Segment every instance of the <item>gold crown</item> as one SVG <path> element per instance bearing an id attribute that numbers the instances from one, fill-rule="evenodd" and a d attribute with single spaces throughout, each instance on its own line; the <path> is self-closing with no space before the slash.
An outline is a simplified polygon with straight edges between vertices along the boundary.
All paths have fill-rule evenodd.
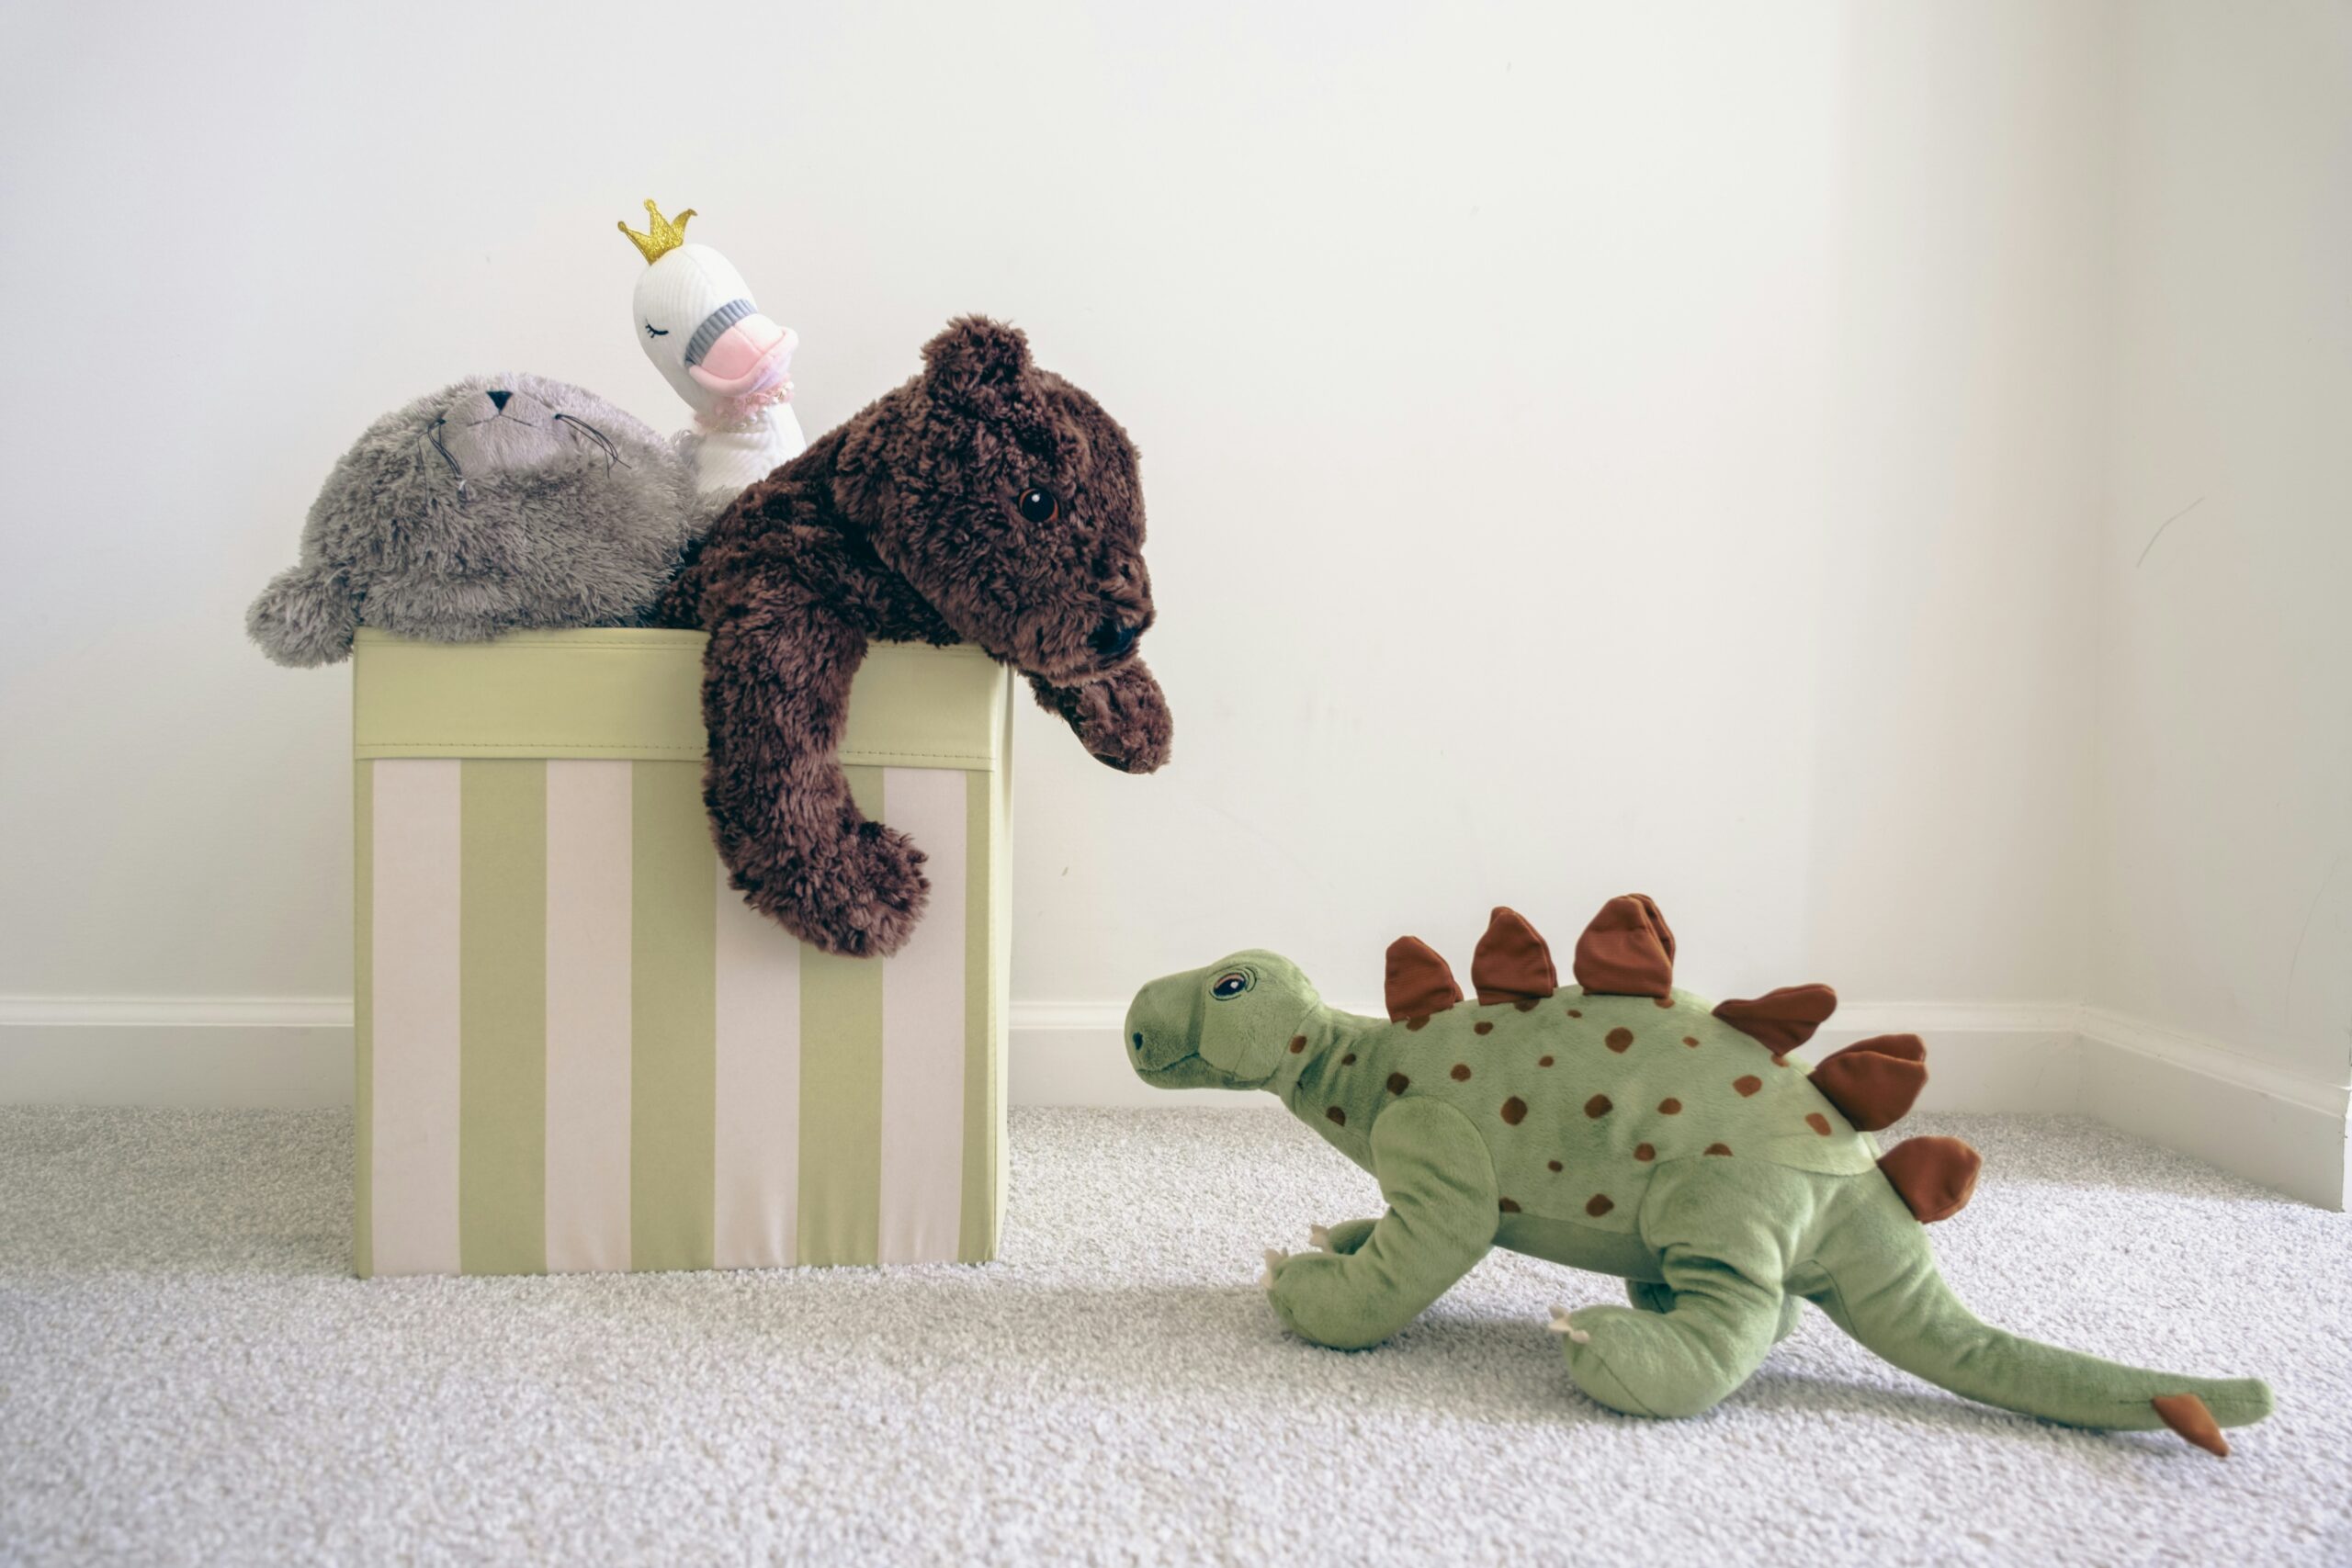
<path id="1" fill-rule="evenodd" d="M 616 226 L 638 249 L 650 265 L 684 243 L 685 225 L 695 214 L 693 209 L 683 210 L 673 220 L 664 218 L 652 199 L 648 198 L 643 204 L 650 219 L 650 233 L 641 233 L 630 229 L 623 220 Z"/>

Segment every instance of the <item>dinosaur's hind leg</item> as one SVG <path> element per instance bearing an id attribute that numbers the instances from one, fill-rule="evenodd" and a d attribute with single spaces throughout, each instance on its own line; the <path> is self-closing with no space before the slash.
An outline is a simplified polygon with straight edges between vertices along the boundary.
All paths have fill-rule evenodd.
<path id="1" fill-rule="evenodd" d="M 1659 1258 L 1664 1284 L 1635 1292 L 1644 1308 L 1592 1307 L 1555 1320 L 1570 1372 L 1581 1389 L 1599 1402 L 1629 1414 L 1665 1416 L 1694 1415 L 1712 1407 L 1747 1381 L 1781 1335 L 1786 1315 L 1782 1285 L 1795 1240 L 1811 1220 L 1811 1190 L 1798 1174 L 1733 1158 L 1701 1156 L 1661 1167 L 1642 1211 L 1641 1237 Z"/>
<path id="2" fill-rule="evenodd" d="M 1637 1310 L 1664 1314 L 1673 1309 L 1675 1292 L 1662 1282 L 1629 1279 L 1625 1281 L 1630 1303 Z M 1783 1296 L 1773 1342 L 1776 1346 L 1793 1333 L 1801 1318 L 1804 1302 L 1802 1297 L 1792 1293 Z"/>

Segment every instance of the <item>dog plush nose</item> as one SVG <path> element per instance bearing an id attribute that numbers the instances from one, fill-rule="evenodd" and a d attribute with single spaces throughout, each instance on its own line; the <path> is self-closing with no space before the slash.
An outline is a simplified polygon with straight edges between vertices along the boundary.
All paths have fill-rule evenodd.
<path id="1" fill-rule="evenodd" d="M 1133 647 L 1138 635 L 1138 628 L 1114 617 L 1103 621 L 1090 637 L 1090 646 L 1102 658 L 1111 659 L 1122 656 Z"/>
<path id="2" fill-rule="evenodd" d="M 510 391 L 503 389 L 490 389 L 485 393 L 493 405 L 494 411 L 502 412 L 512 395 Z"/>

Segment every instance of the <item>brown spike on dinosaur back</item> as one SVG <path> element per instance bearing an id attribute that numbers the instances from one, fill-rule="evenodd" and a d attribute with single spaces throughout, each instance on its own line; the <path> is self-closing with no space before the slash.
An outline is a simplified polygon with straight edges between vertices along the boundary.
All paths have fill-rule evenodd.
<path id="1" fill-rule="evenodd" d="M 1577 983 L 1588 992 L 1663 998 L 1671 995 L 1675 938 L 1654 901 L 1645 895 L 1620 896 L 1605 904 L 1578 939 L 1572 964 Z"/>
<path id="2" fill-rule="evenodd" d="M 1399 1021 L 1443 1010 L 1463 1000 L 1463 993 L 1444 958 L 1419 939 L 1408 935 L 1394 942 L 1386 951 L 1385 997 L 1390 1019 Z"/>
<path id="3" fill-rule="evenodd" d="M 2191 1444 L 2218 1457 L 2228 1457 L 2230 1448 L 2209 1407 L 2194 1393 L 2153 1397 L 2151 1404 L 2167 1427 Z"/>
<path id="4" fill-rule="evenodd" d="M 1880 1160 L 1878 1166 L 1921 1224 L 1933 1224 L 1961 1212 L 1972 1195 L 1982 1163 L 1979 1153 L 1960 1139 L 1939 1136 L 1922 1136 L 1905 1140 Z"/>
<path id="5" fill-rule="evenodd" d="M 1479 940 L 1474 954 L 1473 983 L 1481 1005 L 1551 997 L 1558 987 L 1556 972 L 1545 941 L 1521 915 L 1506 907 L 1498 907 L 1491 912 L 1489 927 Z"/>
<path id="6" fill-rule="evenodd" d="M 1892 1125 L 1909 1111 L 1927 1080 L 1924 1044 L 1916 1034 L 1882 1035 L 1857 1043 L 1830 1055 L 1815 1067 L 1810 1077 L 1815 1087 L 1860 1131 L 1874 1132 Z"/>
<path id="7" fill-rule="evenodd" d="M 1758 998 L 1726 1000 L 1714 1007 L 1713 1016 L 1763 1043 L 1776 1058 L 1805 1043 L 1837 1008 L 1835 990 L 1826 985 L 1810 984 L 1775 989 Z"/>

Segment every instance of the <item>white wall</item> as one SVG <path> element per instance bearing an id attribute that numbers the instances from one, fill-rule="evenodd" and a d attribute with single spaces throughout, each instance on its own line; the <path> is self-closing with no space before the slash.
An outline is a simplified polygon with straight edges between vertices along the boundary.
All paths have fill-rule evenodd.
<path id="1" fill-rule="evenodd" d="M 2341 1091 L 2352 1071 L 2352 6 L 2311 0 L 2243 6 L 2171 0 L 2124 7 L 2120 29 L 2111 457 L 2105 526 L 2098 539 L 2100 749 L 2094 840 L 2098 862 L 2088 995 L 2097 1007 L 2230 1050 L 2291 1103 L 2300 1086 Z M 2192 1137 L 2199 1107 L 2154 1108 L 2161 1128 Z"/>
<path id="2" fill-rule="evenodd" d="M 468 370 L 516 365 L 592 384 L 664 428 L 678 410 L 633 345 L 624 303 L 639 260 L 610 229 L 645 196 L 684 206 L 802 337 L 801 418 L 821 430 L 908 373 L 920 340 L 954 310 L 1001 312 L 1128 423 L 1143 446 L 1162 619 L 1148 649 L 1179 709 L 1177 761 L 1154 779 L 1115 777 L 1034 713 L 1021 731 L 1016 1011 L 1092 1022 L 1148 976 L 1249 942 L 1290 950 L 1343 1002 L 1370 1003 L 1385 941 L 1412 929 L 1464 961 L 1491 902 L 1516 904 L 1564 942 L 1606 895 L 1652 891 L 1681 932 L 1686 978 L 1720 995 L 1815 977 L 1890 1010 L 2071 1007 L 2087 965 L 2106 428 L 2115 23 L 2107 7 L 1793 6 L 725 7 L 702 14 L 586 0 L 557 9 L 262 6 L 11 12 L 0 53 L 1 283 L 28 333 L 0 378 L 8 486 L 0 604 L 0 998 L 29 1029 L 119 997 L 335 998 L 349 989 L 345 692 L 337 673 L 278 671 L 241 642 L 243 604 L 290 551 L 308 496 L 348 438 L 382 407 Z"/>

